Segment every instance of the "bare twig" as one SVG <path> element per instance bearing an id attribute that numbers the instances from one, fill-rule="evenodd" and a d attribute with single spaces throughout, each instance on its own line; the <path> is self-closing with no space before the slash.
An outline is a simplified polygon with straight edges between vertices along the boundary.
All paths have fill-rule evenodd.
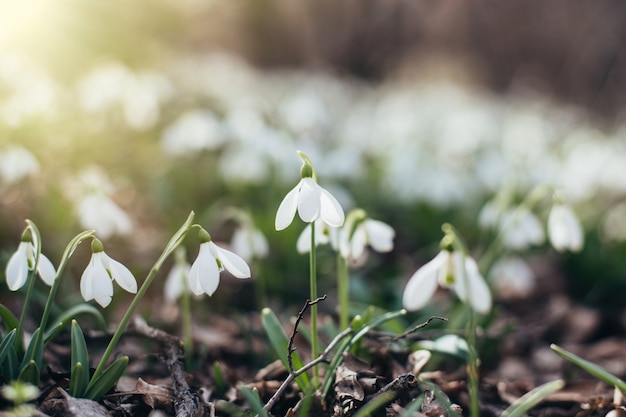
<path id="1" fill-rule="evenodd" d="M 263 408 L 264 411 L 269 412 L 274 405 L 278 400 L 285 390 L 293 381 L 297 377 L 320 363 L 324 361 L 341 340 L 350 335 L 355 331 L 351 328 L 346 328 L 333 339 L 322 353 L 317 358 L 306 364 L 296 371 L 290 370 L 289 375 L 270 399 Z"/>
<path id="2" fill-rule="evenodd" d="M 430 316 L 425 322 L 418 325 L 406 331 L 400 335 L 396 336 L 392 338 L 392 341 L 396 341 L 400 339 L 404 338 L 413 333 L 414 333 L 430 324 L 430 322 L 436 319 L 448 322 L 448 319 L 444 317 L 436 316 Z"/>
<path id="3" fill-rule="evenodd" d="M 293 331 L 289 339 L 288 348 L 288 365 L 290 373 L 294 373 L 292 353 L 297 349 L 293 345 L 298 330 L 297 330 L 300 323 L 303 318 L 307 308 L 320 302 L 326 299 L 327 295 L 322 295 L 324 296 L 319 297 L 312 301 L 308 299 L 307 300 L 299 312 L 295 322 Z"/>

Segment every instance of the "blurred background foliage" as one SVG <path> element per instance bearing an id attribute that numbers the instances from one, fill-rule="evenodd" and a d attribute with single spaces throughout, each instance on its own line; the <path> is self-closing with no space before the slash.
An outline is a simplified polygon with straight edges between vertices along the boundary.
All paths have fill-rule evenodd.
<path id="1" fill-rule="evenodd" d="M 169 0 L 129 2 L 67 1 L 2 2 L 0 17 L 0 256 L 3 266 L 17 244 L 26 218 L 32 219 L 42 231 L 44 252 L 56 263 L 70 237 L 100 220 L 81 217 L 87 207 L 97 207 L 112 216 L 111 223 L 96 227 L 109 254 L 130 266 L 141 280 L 169 237 L 192 210 L 217 241 L 229 242 L 234 225 L 222 215 L 229 206 L 247 210 L 270 243 L 269 257 L 253 262 L 253 274 L 274 304 L 293 306 L 308 295 L 308 257 L 295 253 L 295 242 L 304 225 L 296 225 L 278 234 L 272 229 L 277 206 L 299 177 L 298 148 L 308 154 L 316 166 L 321 184 L 336 194 L 346 209 L 360 207 L 396 228 L 396 249 L 388 255 L 372 254 L 354 274 L 354 299 L 396 309 L 407 277 L 436 252 L 443 221 L 455 224 L 479 256 L 491 235 L 477 224 L 483 204 L 504 189 L 516 203 L 538 184 L 553 185 L 578 212 L 586 229 L 587 243 L 581 254 L 559 255 L 543 246 L 525 251 L 538 281 L 565 289 L 582 301 L 620 313 L 624 303 L 614 293 L 626 289 L 626 207 L 623 202 L 626 190 L 626 43 L 626 4 L 613 1 L 562 3 L 537 0 L 500 2 L 492 0 L 421 2 L 366 0 L 296 2 L 288 0 Z M 252 285 L 225 278 L 209 309 L 231 310 L 235 299 L 241 308 L 256 308 Z M 61 294 L 77 292 L 79 275 L 87 262 L 89 249 L 80 247 Z M 334 294 L 333 254 L 322 252 L 320 289 Z M 192 260 L 198 248 L 190 238 L 188 255 Z M 544 203 L 536 214 L 545 221 L 548 208 Z M 11 297 L 3 283 L 0 298 L 5 303 Z M 160 301 L 159 288 L 154 291 L 155 304 Z"/>

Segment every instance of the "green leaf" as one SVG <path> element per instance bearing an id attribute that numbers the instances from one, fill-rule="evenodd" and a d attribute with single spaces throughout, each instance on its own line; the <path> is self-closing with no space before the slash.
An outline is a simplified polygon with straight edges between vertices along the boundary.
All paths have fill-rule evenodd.
<path id="1" fill-rule="evenodd" d="M 387 391 L 363 405 L 355 415 L 354 413 L 354 417 L 368 417 L 374 415 L 374 412 L 393 400 L 396 397 L 397 393 L 393 391 Z"/>
<path id="2" fill-rule="evenodd" d="M 43 355 L 43 348 L 42 333 L 40 328 L 37 328 L 33 334 L 29 344 L 24 355 L 20 368 L 24 368 L 28 365 L 30 361 L 34 361 L 39 369 L 41 366 Z"/>
<path id="3" fill-rule="evenodd" d="M 17 354 L 14 343 L 8 347 L 8 350 L 4 359 L 4 363 L 0 363 L 0 373 L 5 381 L 12 381 L 17 379 L 19 372 L 19 368 L 18 366 L 19 362 Z"/>
<path id="4" fill-rule="evenodd" d="M 289 340 L 284 331 L 280 322 L 275 314 L 270 308 L 263 308 L 261 317 L 262 322 L 271 344 L 278 357 L 286 368 L 289 369 L 288 360 L 288 348 Z M 306 391 L 306 389 L 311 383 L 307 374 L 303 373 L 295 379 L 302 391 Z M 303 363 L 297 352 L 292 352 L 292 361 L 295 371 L 303 367 Z"/>
<path id="5" fill-rule="evenodd" d="M 528 411 L 545 399 L 546 397 L 563 388 L 565 384 L 563 380 L 558 379 L 544 384 L 530 391 L 514 402 L 502 413 L 501 417 L 522 417 L 526 415 Z"/>
<path id="6" fill-rule="evenodd" d="M 129 360 L 128 356 L 123 356 L 118 358 L 96 378 L 91 380 L 83 397 L 89 399 L 96 401 L 100 400 L 107 392 L 113 388 L 119 379 L 124 373 L 128 364 Z"/>
<path id="7" fill-rule="evenodd" d="M 553 344 L 549 347 L 562 357 L 572 363 L 576 365 L 603 381 L 610 385 L 618 388 L 622 393 L 626 393 L 626 382 L 615 376 L 604 369 L 574 354 L 563 349 L 555 344 Z"/>
<path id="8" fill-rule="evenodd" d="M 462 361 L 467 362 L 469 355 L 469 349 L 466 340 L 457 335 L 452 334 L 448 334 L 438 338 L 433 341 L 429 340 L 425 340 L 418 343 L 420 348 L 435 352 L 443 353 L 454 357 Z"/>
<path id="9" fill-rule="evenodd" d="M 19 374 L 18 379 L 19 381 L 29 383 L 37 387 L 39 386 L 40 378 L 39 372 L 39 368 L 35 360 L 30 360 L 26 365 L 22 367 L 21 371 Z"/>
<path id="10" fill-rule="evenodd" d="M 84 366 L 81 362 L 76 362 L 71 369 L 71 374 L 69 384 L 69 391 L 70 395 L 76 398 L 80 398 L 84 393 L 88 384 L 88 367 Z M 87 375 L 85 378 L 85 371 L 87 371 Z"/>
<path id="11" fill-rule="evenodd" d="M 253 413 L 260 417 L 269 417 L 269 415 L 263 408 L 263 404 L 259 396 L 257 388 L 251 389 L 241 383 L 238 387 L 239 389 L 246 399 Z"/>
<path id="12" fill-rule="evenodd" d="M 66 310 L 54 320 L 55 325 L 50 327 L 46 332 L 44 339 L 46 344 L 50 342 L 60 331 L 69 322 L 74 319 L 79 315 L 86 314 L 93 316 L 101 329 L 106 329 L 106 322 L 101 311 L 92 305 L 85 303 L 80 304 Z"/>
<path id="13" fill-rule="evenodd" d="M 19 324 L 19 321 L 7 307 L 0 303 L 0 317 L 3 321 L 5 330 L 9 332 L 14 329 L 18 329 L 17 328 Z"/>
<path id="14" fill-rule="evenodd" d="M 13 329 L 5 336 L 0 344 L 0 366 L 4 366 L 3 364 L 5 360 L 9 354 L 9 350 L 13 343 L 16 336 L 17 329 Z"/>
<path id="15" fill-rule="evenodd" d="M 75 397 L 81 397 L 86 390 L 89 382 L 89 361 L 87 348 L 83 332 L 82 331 L 76 320 L 72 320 L 71 331 L 71 359 L 70 394 Z"/>

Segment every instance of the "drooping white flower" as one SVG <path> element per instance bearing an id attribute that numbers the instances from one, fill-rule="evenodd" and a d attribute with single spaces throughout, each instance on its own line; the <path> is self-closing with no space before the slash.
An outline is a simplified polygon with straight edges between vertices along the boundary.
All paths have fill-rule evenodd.
<path id="1" fill-rule="evenodd" d="M 438 284 L 443 287 L 454 289 L 460 299 L 470 305 L 476 312 L 486 313 L 491 309 L 492 301 L 491 293 L 474 260 L 458 251 L 441 250 L 437 256 L 417 270 L 409 280 L 403 294 L 403 305 L 408 310 L 418 310 L 426 305 L 435 292 Z"/>
<path id="2" fill-rule="evenodd" d="M 92 256 L 87 267 L 81 277 L 80 285 L 81 293 L 86 302 L 93 299 L 103 307 L 107 307 L 110 303 L 113 295 L 113 286 L 112 281 L 115 280 L 122 288 L 131 293 L 137 293 L 137 284 L 135 278 L 128 268 L 119 262 L 111 258 L 104 252 L 102 244 L 97 238 L 92 241 Z"/>
<path id="3" fill-rule="evenodd" d="M 509 256 L 498 259 L 493 265 L 489 273 L 489 278 L 499 296 L 505 299 L 524 298 L 529 296 L 535 288 L 536 281 L 535 274 L 527 262 L 520 258 L 515 256 Z"/>
<path id="4" fill-rule="evenodd" d="M 171 304 L 175 302 L 182 295 L 185 290 L 186 284 L 189 278 L 190 270 L 190 264 L 186 262 L 177 262 L 169 272 L 165 282 L 164 291 L 165 301 Z"/>
<path id="5" fill-rule="evenodd" d="M 541 245 L 545 240 L 545 233 L 540 221 L 532 212 L 524 208 L 519 208 L 505 212 L 502 218 L 502 234 L 505 247 L 516 250 L 522 250 L 534 245 Z"/>
<path id="6" fill-rule="evenodd" d="M 35 260 L 35 248 L 32 242 L 28 241 L 21 241 L 17 249 L 10 258 L 7 264 L 5 272 L 8 288 L 12 291 L 16 291 L 22 287 L 26 283 L 29 271 L 33 268 Z M 48 286 L 52 286 L 56 275 L 56 271 L 51 261 L 44 255 L 40 253 L 37 271 L 39 276 Z"/>
<path id="7" fill-rule="evenodd" d="M 338 248 L 338 241 L 339 229 L 330 226 L 321 219 L 319 218 L 312 223 L 307 224 L 298 238 L 296 245 L 297 252 L 302 254 L 310 252 L 311 246 L 311 239 L 312 227 L 315 227 L 315 243 L 316 247 L 322 245 L 330 243 L 336 251 Z"/>
<path id="8" fill-rule="evenodd" d="M 80 224 L 84 227 L 90 229 L 94 229 L 101 237 L 105 239 L 114 235 L 128 235 L 132 230 L 132 223 L 128 215 L 112 200 L 108 196 L 101 193 L 91 193 L 84 196 L 81 200 L 78 207 L 78 213 Z"/>
<path id="9" fill-rule="evenodd" d="M 200 238 L 201 242 L 198 255 L 191 267 L 189 274 L 189 287 L 194 294 L 199 295 L 203 293 L 210 295 L 214 293 L 219 284 L 220 271 L 225 269 L 237 278 L 243 279 L 250 278 L 251 274 L 250 269 L 246 262 L 240 257 L 234 253 L 225 249 L 219 247 L 212 242 L 210 236 L 206 231 L 202 230 Z"/>
<path id="10" fill-rule="evenodd" d="M 249 262 L 254 258 L 261 258 L 266 257 L 269 252 L 269 245 L 266 238 L 262 232 L 251 224 L 241 224 L 234 232 L 231 241 L 231 248 L 243 259 Z"/>
<path id="11" fill-rule="evenodd" d="M 361 257 L 365 250 L 365 248 L 368 244 L 376 251 L 382 253 L 391 251 L 393 248 L 393 240 L 395 236 L 395 232 L 393 228 L 382 221 L 366 218 L 356 222 L 355 228 L 344 226 L 340 234 L 339 243 L 341 254 L 345 259 L 355 260 Z M 350 229 L 353 229 L 352 234 Z"/>
<path id="12" fill-rule="evenodd" d="M 553 205 L 548 218 L 548 233 L 549 239 L 552 245 L 556 250 L 561 252 L 567 250 L 576 252 L 582 249 L 584 243 L 583 232 L 580 222 L 570 207 L 562 203 L 558 203 Z"/>

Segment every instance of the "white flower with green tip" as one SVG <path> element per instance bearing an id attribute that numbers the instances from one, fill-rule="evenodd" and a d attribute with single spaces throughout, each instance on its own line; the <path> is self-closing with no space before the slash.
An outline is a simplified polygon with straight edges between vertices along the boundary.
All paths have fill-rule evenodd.
<path id="1" fill-rule="evenodd" d="M 419 310 L 425 306 L 435 293 L 438 284 L 445 288 L 452 288 L 460 299 L 470 305 L 476 312 L 487 313 L 491 309 L 492 299 L 490 291 L 475 262 L 471 257 L 463 255 L 460 251 L 451 251 L 444 249 L 433 259 L 418 269 L 408 281 L 403 294 L 403 305 L 408 310 Z"/>
<path id="2" fill-rule="evenodd" d="M 342 256 L 347 259 L 354 260 L 360 258 L 363 254 L 367 245 L 369 245 L 376 251 L 381 253 L 390 252 L 393 248 L 393 240 L 395 236 L 395 232 L 393 228 L 387 224 L 381 221 L 368 218 L 362 209 L 355 209 L 348 215 L 348 219 L 339 236 L 339 248 Z"/>
<path id="3" fill-rule="evenodd" d="M 199 295 L 205 293 L 211 296 L 218 287 L 220 278 L 220 272 L 225 269 L 237 278 L 243 279 L 250 278 L 251 274 L 250 269 L 246 262 L 240 257 L 234 253 L 225 249 L 221 248 L 212 242 L 209 233 L 201 229 L 200 236 L 201 242 L 198 255 L 191 267 L 189 274 L 189 287 L 194 294 Z"/>
<path id="4" fill-rule="evenodd" d="M 121 263 L 111 258 L 104 252 L 102 243 L 97 239 L 92 240 L 92 256 L 87 267 L 81 277 L 80 285 L 81 293 L 85 301 L 94 300 L 103 307 L 107 307 L 111 302 L 113 294 L 113 285 L 112 281 L 115 280 L 122 288 L 131 293 L 137 293 L 137 284 L 135 278 L 128 268 Z"/>
<path id="5" fill-rule="evenodd" d="M 6 266 L 5 274 L 8 288 L 12 291 L 16 291 L 23 287 L 27 280 L 29 271 L 34 267 L 35 259 L 35 249 L 34 245 L 30 239 L 30 233 L 25 232 L 17 249 L 10 258 Z M 52 286 L 56 276 L 56 271 L 51 261 L 44 255 L 40 253 L 37 269 L 38 274 L 45 284 Z"/>

